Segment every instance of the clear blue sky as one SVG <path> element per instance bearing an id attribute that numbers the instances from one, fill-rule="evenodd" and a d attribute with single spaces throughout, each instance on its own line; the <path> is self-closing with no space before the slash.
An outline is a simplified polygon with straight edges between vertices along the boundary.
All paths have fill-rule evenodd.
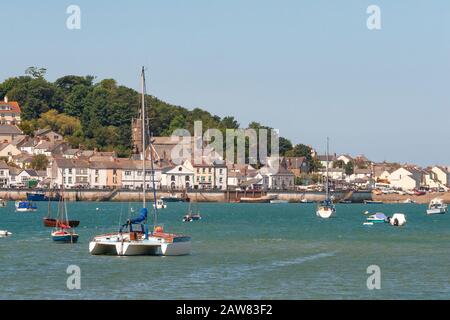
<path id="1" fill-rule="evenodd" d="M 450 164 L 450 80 L 450 1 L 405 1 L 358 0 L 328 1 L 194 0 L 86 1 L 82 0 L 60 1 L 2 1 L 0 15 L 2 26 L 2 44 L 0 52 L 0 80 L 21 74 L 29 66 L 47 67 L 49 80 L 68 74 L 95 75 L 99 78 L 116 78 L 119 83 L 138 89 L 140 65 L 149 67 L 149 92 L 165 101 L 190 108 L 200 107 L 220 116 L 234 115 L 243 126 L 254 120 L 272 126 L 294 142 L 310 144 L 323 152 L 327 134 L 331 137 L 331 150 L 338 153 L 363 154 L 374 160 L 389 160 L 422 164 Z M 82 30 L 66 30 L 66 7 L 71 4 L 80 5 L 82 12 Z M 366 27 L 366 9 L 371 3 L 381 7 L 382 30 L 370 32 Z"/>

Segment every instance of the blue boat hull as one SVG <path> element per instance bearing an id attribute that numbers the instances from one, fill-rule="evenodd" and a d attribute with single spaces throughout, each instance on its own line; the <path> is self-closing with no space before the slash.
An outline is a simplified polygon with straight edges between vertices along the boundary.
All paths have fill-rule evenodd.
<path id="1" fill-rule="evenodd" d="M 59 195 L 52 197 L 48 198 L 45 194 L 39 193 L 27 193 L 27 200 L 30 201 L 36 202 L 49 201 L 58 201 L 60 200 L 60 196 Z"/>
<path id="2" fill-rule="evenodd" d="M 76 243 L 78 240 L 78 235 L 63 235 L 61 236 L 52 236 L 53 241 L 63 243 Z"/>

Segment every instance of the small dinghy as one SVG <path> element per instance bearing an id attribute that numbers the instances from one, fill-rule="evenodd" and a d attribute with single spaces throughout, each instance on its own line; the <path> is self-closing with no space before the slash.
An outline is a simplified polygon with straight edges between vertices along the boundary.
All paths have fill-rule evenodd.
<path id="1" fill-rule="evenodd" d="M 12 233 L 6 230 L 0 230 L 0 237 L 7 237 L 12 235 Z"/>
<path id="2" fill-rule="evenodd" d="M 382 213 L 376 213 L 366 218 L 367 222 L 378 223 L 384 223 L 388 221 L 388 219 L 386 215 Z"/>

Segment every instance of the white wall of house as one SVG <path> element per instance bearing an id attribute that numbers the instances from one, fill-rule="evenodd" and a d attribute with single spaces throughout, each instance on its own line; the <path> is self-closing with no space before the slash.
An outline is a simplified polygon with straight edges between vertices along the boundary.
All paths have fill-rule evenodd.
<path id="1" fill-rule="evenodd" d="M 10 174 L 9 169 L 3 168 L 5 169 L 0 169 L 0 187 L 3 188 L 8 188 L 10 185 Z"/>
<path id="2" fill-rule="evenodd" d="M 122 173 L 121 180 L 122 188 L 129 189 L 141 189 L 143 186 L 143 169 L 121 169 Z M 162 174 L 161 170 L 154 170 L 155 185 L 156 189 L 160 189 L 162 184 Z M 152 174 L 151 170 L 146 170 L 146 188 L 151 190 L 152 186 Z"/>
<path id="3" fill-rule="evenodd" d="M 441 184 L 445 186 L 450 187 L 450 171 L 445 168 L 441 168 L 441 167 L 436 166 L 431 169 L 433 173 L 435 173 L 437 177 L 437 179 Z"/>
<path id="4" fill-rule="evenodd" d="M 224 166 L 225 167 L 216 167 L 214 168 L 215 188 L 218 189 L 225 190 L 227 189 L 228 177 L 228 168 Z"/>
<path id="5" fill-rule="evenodd" d="M 13 155 L 14 156 L 21 154 L 21 152 L 18 148 L 11 144 L 10 144 L 1 150 L 0 151 L 0 157 L 8 157 L 9 161 Z"/>
<path id="6" fill-rule="evenodd" d="M 162 176 L 163 185 L 171 189 L 181 189 L 192 188 L 194 184 L 194 172 L 188 167 L 184 165 L 178 165 L 172 169 L 165 172 Z"/>
<path id="7" fill-rule="evenodd" d="M 392 187 L 397 188 L 404 190 L 411 190 L 420 187 L 422 180 L 422 174 L 415 172 L 411 172 L 404 168 L 400 168 L 390 173 L 389 180 Z"/>

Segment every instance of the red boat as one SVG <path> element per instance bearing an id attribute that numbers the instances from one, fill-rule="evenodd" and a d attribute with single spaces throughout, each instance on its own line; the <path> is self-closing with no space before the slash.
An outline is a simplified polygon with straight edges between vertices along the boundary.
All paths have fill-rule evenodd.
<path id="1" fill-rule="evenodd" d="M 45 217 L 44 219 L 43 217 L 44 226 L 49 227 L 59 227 L 61 223 L 56 219 Z M 73 220 L 69 220 L 69 226 L 72 228 L 74 228 L 78 226 L 80 222 L 81 221 Z"/>

